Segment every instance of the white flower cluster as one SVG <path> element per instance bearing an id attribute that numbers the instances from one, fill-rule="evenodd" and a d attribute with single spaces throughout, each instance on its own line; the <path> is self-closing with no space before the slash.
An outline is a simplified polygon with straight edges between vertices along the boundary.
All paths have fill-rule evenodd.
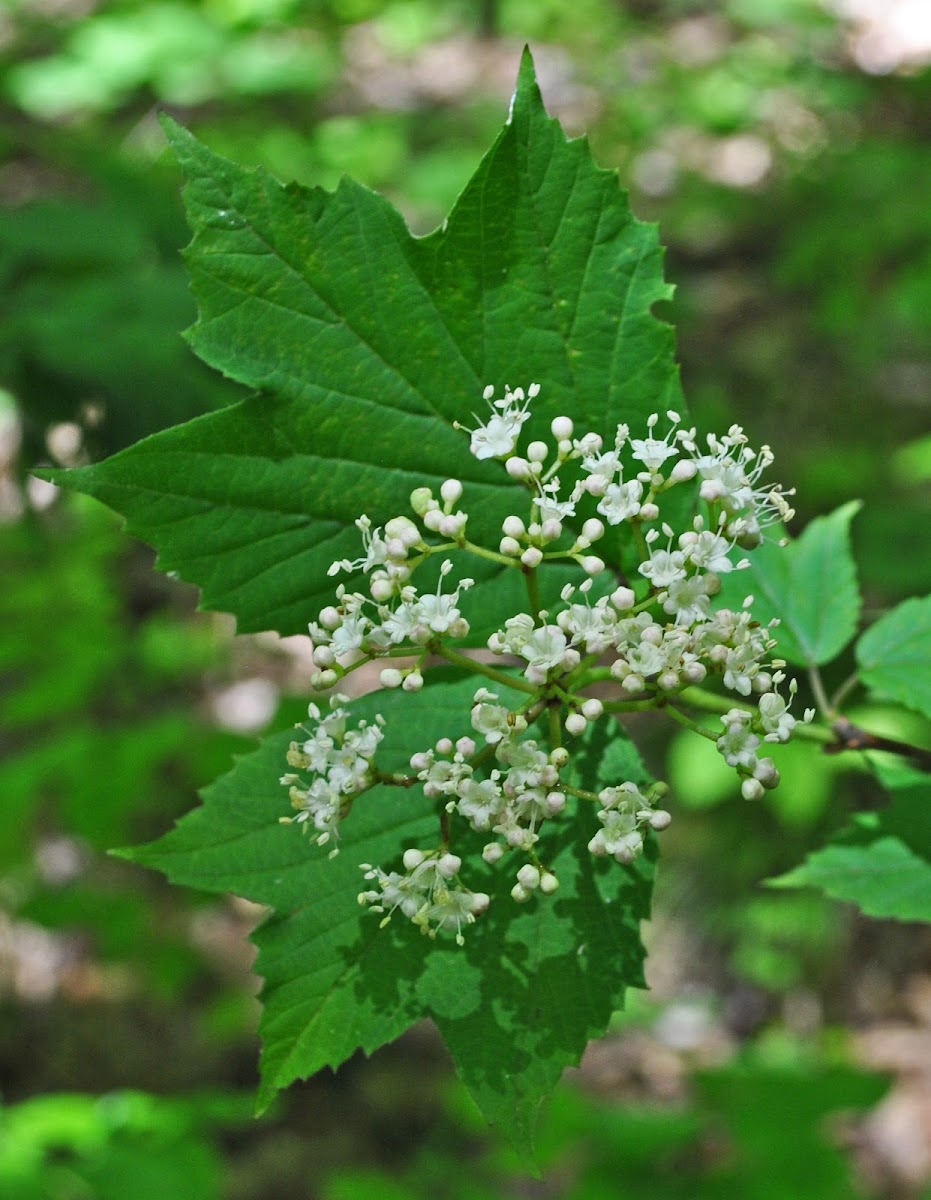
<path id="1" fill-rule="evenodd" d="M 324 716 L 316 704 L 309 704 L 308 714 L 317 724 L 312 730 L 301 727 L 308 735 L 305 741 L 292 741 L 287 756 L 287 763 L 298 770 L 312 773 L 313 778 L 306 784 L 298 773 L 287 773 L 279 781 L 288 788 L 292 805 L 298 812 L 297 816 L 279 818 L 283 824 L 297 823 L 315 831 L 314 841 L 321 846 L 339 838 L 339 824 L 354 797 L 369 787 L 374 780 L 372 762 L 383 735 L 384 718 L 378 717 L 373 725 L 361 720 L 355 729 L 346 726 L 350 713 L 342 705 L 349 702 L 346 696 L 335 695 L 330 698 L 330 711 Z M 339 850 L 333 848 L 331 857 Z"/>
<path id="2" fill-rule="evenodd" d="M 542 822 L 565 811 L 567 794 L 560 786 L 560 768 L 566 765 L 569 756 L 561 747 L 548 754 L 534 738 L 520 738 L 528 727 L 525 716 L 497 703 L 499 696 L 482 687 L 475 693 L 471 724 L 493 751 L 495 767 L 481 778 L 473 765 L 478 748 L 474 738 L 440 739 L 434 748 L 415 754 L 409 761 L 428 798 L 445 799 L 446 814 L 458 814 L 477 832 L 498 834 L 500 839 L 487 842 L 482 853 L 486 863 L 495 865 L 509 849 L 522 851 L 532 857 L 518 869 L 511 897 L 522 904 L 537 890 L 551 896 L 560 886 L 557 877 L 538 862 L 534 852 Z M 630 783 L 604 789 L 597 796 L 598 818 L 604 826 L 589 843 L 589 851 L 599 857 L 610 856 L 627 865 L 642 852 L 645 829 L 664 830 L 670 822 L 669 813 L 653 808 L 653 799 L 665 790 L 659 785 L 647 796 Z M 407 898 L 405 879 L 414 878 L 409 886 L 419 895 L 417 881 L 422 877 L 423 855 L 418 849 L 407 850 L 413 864 L 405 876 L 389 875 L 366 864 L 367 878 L 378 878 L 382 889 Z M 428 912 L 412 902 L 391 904 L 420 923 L 415 913 Z M 360 893 L 359 903 L 383 902 L 379 893 Z M 588 700 L 589 712 L 594 717 L 593 704 L 601 708 L 600 702 Z M 489 900 L 479 893 L 484 908 Z M 573 788 L 574 795 L 587 795 Z"/>
<path id="3" fill-rule="evenodd" d="M 412 585 L 403 581 L 411 569 L 400 560 L 381 560 L 395 570 L 393 574 L 383 570 L 373 572 L 370 581 L 371 597 L 359 592 L 348 592 L 341 584 L 337 589 L 338 606 L 328 606 L 322 610 L 317 621 L 309 623 L 309 631 L 314 644 L 314 662 L 320 669 L 312 678 L 312 685 L 321 691 L 335 686 L 344 670 L 339 661 L 341 657 L 361 654 L 368 657 L 379 657 L 395 651 L 400 646 L 424 647 L 436 635 L 462 639 L 468 632 L 470 626 L 458 607 L 460 595 L 474 584 L 471 578 L 460 579 L 453 592 L 443 593 L 443 584 L 453 565 L 449 559 L 442 563 L 435 592 L 422 594 Z M 402 672 L 389 668 L 382 673 L 381 682 L 386 687 L 402 686 L 409 691 L 418 691 L 424 681 L 418 670 Z M 359 564 L 339 563 L 340 568 L 349 569 Z M 390 597 L 394 599 L 394 607 L 384 601 Z M 380 530 L 375 530 L 375 537 L 380 541 Z"/>
<path id="4" fill-rule="evenodd" d="M 788 702 L 775 690 L 766 692 L 759 697 L 756 712 L 734 707 L 720 718 L 726 732 L 716 740 L 716 747 L 728 764 L 736 769 L 743 778 L 741 792 L 746 800 L 757 800 L 761 798 L 765 790 L 775 788 L 779 781 L 779 774 L 772 757 L 761 757 L 757 752 L 762 742 L 775 743 L 788 743 L 798 720 L 788 711 L 797 688 L 796 680 L 792 680 L 789 685 L 790 698 Z M 784 679 L 784 675 L 778 671 L 772 678 L 772 685 L 776 688 Z M 807 709 L 802 719 L 806 724 L 814 718 L 814 709 Z"/>
<path id="5" fill-rule="evenodd" d="M 404 875 L 397 872 L 386 873 L 370 864 L 362 864 L 365 879 L 378 883 L 378 890 L 368 890 L 359 894 L 359 903 L 370 906 L 373 912 L 388 912 L 380 924 L 383 928 L 398 909 L 427 935 L 435 937 L 438 930 L 455 930 L 457 943 L 463 945 L 462 925 L 473 923 L 476 917 L 487 909 L 490 900 L 487 894 L 470 890 L 455 882 L 461 866 L 461 859 L 456 855 L 441 850 L 428 854 L 416 849 L 407 849 L 403 856 Z"/>
<path id="6" fill-rule="evenodd" d="M 662 706 L 709 738 L 739 776 L 744 797 L 754 800 L 779 781 L 773 760 L 759 753 L 766 743 L 788 741 L 797 723 L 780 691 L 783 663 L 772 659 L 772 629 L 752 619 L 750 596 L 739 611 L 712 607 L 724 575 L 749 565 L 737 552 L 758 546 L 767 528 L 793 515 L 783 490 L 760 483 L 773 458 L 767 446 L 754 452 L 738 425 L 700 444 L 675 411 L 649 417 L 643 438 L 621 423 L 608 443 L 595 432 L 578 436 L 568 415 L 550 422 L 551 441 L 535 440 L 517 450 L 539 384 L 526 389 L 506 387 L 503 399 L 486 387 L 489 416 L 469 430 L 471 452 L 478 460 L 499 459 L 508 475 L 529 492 L 527 512 L 505 517 L 496 549 L 469 542 L 461 481 L 445 480 L 436 496 L 425 486 L 412 492 L 411 516 L 395 516 L 380 529 L 361 516 L 362 556 L 333 563 L 329 573 L 363 572 L 367 591 L 336 590 L 337 603 L 324 608 L 309 627 L 314 646 L 314 688 L 328 690 L 358 664 L 389 655 L 413 657 L 414 664 L 381 671 L 381 686 L 416 691 L 424 685 L 422 666 L 431 652 L 462 666 L 471 663 L 447 644 L 470 633 L 459 602 L 474 580 L 450 580 L 453 553 L 473 553 L 519 571 L 527 580 L 528 611 L 509 614 L 486 644 L 502 665 L 474 663 L 473 670 L 523 691 L 526 701 L 515 711 L 498 702 L 501 694 L 482 686 L 474 695 L 471 722 L 475 737 L 445 738 L 410 758 L 412 776 L 376 776 L 373 759 L 382 737 L 382 720 L 348 729 L 344 697 L 334 697 L 328 716 L 309 706 L 316 725 L 305 742 L 293 742 L 287 761 L 314 777 L 283 776 L 298 816 L 284 820 L 311 824 L 321 845 L 334 838 L 353 798 L 377 782 L 417 785 L 440 807 L 441 846 L 404 851 L 402 873 L 364 863 L 365 879 L 377 885 L 359 894 L 359 902 L 390 917 L 398 910 L 429 935 L 455 930 L 456 941 L 490 902 L 486 893 L 470 891 L 460 880 L 461 859 L 450 851 L 451 817 L 488 836 L 482 858 L 492 866 L 513 850 L 522 857 L 510 895 L 519 903 L 557 891 L 558 879 L 538 858 L 541 826 L 573 807 L 592 804 L 600 827 L 587 845 L 591 854 L 629 864 L 643 851 L 646 834 L 667 828 L 671 815 L 655 804 L 666 792 L 662 784 L 643 789 L 626 780 L 593 794 L 560 778 L 570 759 L 562 734 L 575 738 L 607 713 Z M 741 697 L 758 696 L 756 708 L 731 707 L 721 718 L 725 731 L 719 736 L 678 711 L 678 697 L 710 676 Z M 664 494 L 693 480 L 704 508 L 680 534 L 660 514 Z M 536 571 L 552 562 L 577 565 L 581 579 L 566 585 L 549 610 L 540 608 Z M 613 563 L 637 550 L 630 581 L 613 575 L 593 546 L 610 543 Z M 435 588 L 420 592 L 412 580 L 416 569 L 441 554 Z M 602 701 L 585 692 L 595 679 L 616 690 Z M 548 732 L 528 737 L 527 731 L 548 714 Z"/>
<path id="7" fill-rule="evenodd" d="M 632 782 L 624 782 L 620 786 L 603 789 L 598 796 L 600 808 L 597 816 L 603 827 L 589 842 L 588 849 L 592 854 L 600 857 L 612 856 L 620 863 L 630 863 L 643 851 L 643 831 L 648 827 L 660 832 L 669 826 L 671 818 L 667 811 L 653 808 L 651 799 L 644 795 Z"/>

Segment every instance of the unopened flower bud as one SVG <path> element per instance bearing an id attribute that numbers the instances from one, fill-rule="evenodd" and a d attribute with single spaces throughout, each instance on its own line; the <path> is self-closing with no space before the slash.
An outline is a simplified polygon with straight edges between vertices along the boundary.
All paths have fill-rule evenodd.
<path id="1" fill-rule="evenodd" d="M 563 441 L 571 438 L 574 428 L 572 420 L 566 416 L 557 416 L 551 423 L 550 429 L 554 437 L 559 441 Z"/>
<path id="2" fill-rule="evenodd" d="M 519 557 L 522 552 L 520 544 L 515 538 L 506 536 L 501 539 L 499 545 L 499 552 L 509 557 Z"/>
<path id="3" fill-rule="evenodd" d="M 541 463 L 546 459 L 548 451 L 548 447 L 546 443 L 540 440 L 531 442 L 527 448 L 527 457 L 531 464 L 536 464 Z"/>
<path id="4" fill-rule="evenodd" d="M 650 817 L 649 822 L 652 828 L 658 832 L 667 829 L 671 823 L 672 819 L 671 815 L 668 811 L 659 809 L 653 812 Z"/>
<path id="5" fill-rule="evenodd" d="M 502 530 L 505 535 L 511 538 L 519 538 L 525 535 L 526 531 L 525 525 L 521 518 L 515 515 L 508 515 L 502 524 Z"/>
<path id="6" fill-rule="evenodd" d="M 327 606 L 319 613 L 319 624 L 325 629 L 332 631 L 340 626 L 342 619 L 338 609 L 333 606 Z"/>
<path id="7" fill-rule="evenodd" d="M 402 684 L 403 690 L 407 692 L 417 692 L 421 690 L 424 682 L 423 677 L 418 671 L 412 671 L 404 677 Z"/>
<path id="8" fill-rule="evenodd" d="M 422 518 L 431 508 L 435 507 L 436 503 L 429 488 L 425 487 L 416 488 L 411 494 L 410 503 L 413 511 Z"/>
<path id="9" fill-rule="evenodd" d="M 526 549 L 521 555 L 521 561 L 527 568 L 534 569 L 543 561 L 543 553 L 539 548 L 531 546 Z"/>
<path id="10" fill-rule="evenodd" d="M 482 852 L 483 860 L 488 864 L 493 865 L 500 861 L 504 854 L 504 848 L 500 843 L 494 842 L 485 845 Z"/>
<path id="11" fill-rule="evenodd" d="M 394 594 L 396 589 L 395 585 L 387 575 L 383 574 L 377 577 L 373 577 L 370 582 L 370 590 L 372 597 L 376 602 L 383 603 L 389 600 Z"/>
<path id="12" fill-rule="evenodd" d="M 530 463 L 525 459 L 518 456 L 512 456 L 506 460 L 505 467 L 507 474 L 512 478 L 519 480 L 525 480 L 530 476 L 531 472 Z"/>
<path id="13" fill-rule="evenodd" d="M 596 720 L 601 717 L 604 711 L 604 706 L 601 700 L 593 697 L 584 701 L 581 707 L 581 713 L 587 720 L 592 721 Z"/>
<path id="14" fill-rule="evenodd" d="M 409 848 L 403 854 L 402 861 L 404 866 L 407 871 L 413 871 L 423 863 L 425 856 L 421 850 L 414 848 Z"/>
<path id="15" fill-rule="evenodd" d="M 463 485 L 459 480 L 453 479 L 448 479 L 441 485 L 440 492 L 442 498 L 445 503 L 449 505 L 455 504 L 459 499 L 463 492 Z"/>
<path id="16" fill-rule="evenodd" d="M 645 521 L 654 521 L 658 519 L 659 515 L 659 507 L 654 503 L 648 502 L 641 505 L 639 513 L 640 518 Z"/>
<path id="17" fill-rule="evenodd" d="M 511 890 L 511 896 L 514 901 L 521 904 L 526 903 L 531 899 L 532 893 L 526 890 L 522 885 L 518 883 Z"/>
<path id="18" fill-rule="evenodd" d="M 690 459 L 679 459 L 674 466 L 668 477 L 668 481 L 673 484 L 690 481 L 695 476 L 697 469 L 695 462 Z"/>
<path id="19" fill-rule="evenodd" d="M 380 672 L 380 682 L 382 686 L 389 689 L 393 689 L 401 686 L 403 679 L 402 672 L 394 668 L 386 668 Z"/>
<path id="20" fill-rule="evenodd" d="M 541 878 L 539 870 L 533 865 L 528 863 L 521 867 L 517 874 L 517 879 L 519 884 L 528 891 L 534 890 L 539 886 Z"/>
<path id="21" fill-rule="evenodd" d="M 564 810 L 566 802 L 566 798 L 564 793 L 557 791 L 552 791 L 547 793 L 544 807 L 548 816 L 553 817 L 557 815 Z"/>
<path id="22" fill-rule="evenodd" d="M 462 865 L 462 861 L 460 857 L 451 853 L 446 853 L 440 857 L 437 863 L 437 873 L 447 880 L 452 879 L 459 871 Z"/>
<path id="23" fill-rule="evenodd" d="M 617 610 L 622 612 L 627 611 L 635 605 L 636 601 L 636 597 L 634 591 L 628 587 L 617 587 L 610 597 L 611 602 Z"/>
<path id="24" fill-rule="evenodd" d="M 588 723 L 585 717 L 580 713 L 572 713 L 566 718 L 565 725 L 566 731 L 573 736 L 579 736 L 584 733 Z"/>
<path id="25" fill-rule="evenodd" d="M 546 895 L 552 895 L 559 889 L 559 881 L 555 875 L 550 872 L 544 872 L 541 877 L 539 888 L 541 892 Z"/>
<path id="26" fill-rule="evenodd" d="M 589 518 L 584 523 L 582 527 L 582 536 L 587 539 L 589 543 L 596 541 L 603 537 L 605 532 L 605 527 L 603 523 L 596 518 Z"/>
<path id="27" fill-rule="evenodd" d="M 581 561 L 581 566 L 588 576 L 594 577 L 602 573 L 606 567 L 605 561 L 595 555 L 585 556 Z"/>
<path id="28" fill-rule="evenodd" d="M 335 686 L 338 681 L 338 675 L 336 671 L 329 669 L 318 673 L 312 674 L 310 683 L 313 688 L 320 691 L 327 690 Z"/>
<path id="29" fill-rule="evenodd" d="M 741 793 L 744 799 L 748 801 L 758 801 L 763 797 L 765 790 L 761 782 L 754 778 L 748 778 L 743 780 L 741 787 Z"/>
<path id="30" fill-rule="evenodd" d="M 313 654 L 313 660 L 316 666 L 323 668 L 332 667 L 336 661 L 336 655 L 328 645 L 315 647 Z"/>
<path id="31" fill-rule="evenodd" d="M 562 524 L 557 518 L 549 518 L 542 523 L 542 536 L 548 541 L 555 541 L 562 535 Z"/>
<path id="32" fill-rule="evenodd" d="M 550 752 L 549 759 L 550 763 L 559 770 L 568 764 L 570 757 L 568 751 L 563 747 L 557 747 Z"/>

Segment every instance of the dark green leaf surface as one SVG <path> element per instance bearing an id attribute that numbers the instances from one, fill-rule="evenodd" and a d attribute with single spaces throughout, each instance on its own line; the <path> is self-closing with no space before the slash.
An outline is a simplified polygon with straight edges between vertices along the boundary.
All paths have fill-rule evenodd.
<path id="1" fill-rule="evenodd" d="M 378 916 L 359 908 L 357 894 L 364 886 L 359 864 L 367 861 L 391 870 L 407 846 L 433 847 L 440 839 L 435 808 L 418 789 L 378 787 L 359 800 L 345 824 L 340 855 L 334 859 L 276 819 L 289 810 L 285 791 L 278 782 L 291 732 L 283 732 L 269 739 L 204 793 L 204 804 L 158 842 L 127 854 L 136 861 L 160 869 L 174 882 L 214 891 L 232 891 L 277 910 L 253 937 L 260 949 L 256 969 L 264 978 L 262 1105 L 267 1104 L 276 1090 L 327 1065 L 336 1066 L 360 1047 L 368 1053 L 424 1016 L 431 1016 L 442 1032 L 462 1078 L 489 1119 L 499 1124 L 525 1156 L 530 1154 L 537 1111 L 567 1065 L 578 1061 L 588 1039 L 603 1032 L 629 986 L 643 986 L 639 921 L 648 916 L 653 864 L 646 860 L 635 870 L 593 860 L 584 846 L 593 831 L 584 818 L 566 846 L 545 858 L 562 884 L 557 896 L 517 907 L 508 896 L 519 861 L 508 858 L 497 871 L 483 866 L 466 883 L 494 896 L 489 912 L 468 930 L 463 949 L 446 937 L 431 942 L 400 916 L 380 930 Z M 474 679 L 455 682 L 429 681 L 423 693 L 366 696 L 353 704 L 353 712 L 369 719 L 380 709 L 387 715 L 388 769 L 402 769 L 413 751 L 466 730 Z M 470 833 L 456 851 L 478 848 L 483 839 Z"/>
<path id="2" fill-rule="evenodd" d="M 931 718 L 931 597 L 909 599 L 879 619 L 859 640 L 856 647 L 856 655 L 862 680 L 875 694 L 877 698 L 894 700 Z"/>
<path id="3" fill-rule="evenodd" d="M 726 576 L 721 601 L 738 608 L 746 594 L 754 595 L 753 615 L 764 623 L 776 616 L 781 621 L 775 632 L 779 654 L 797 665 L 824 664 L 836 657 L 855 635 L 860 611 L 860 597 L 850 540 L 850 522 L 861 506 L 857 500 L 842 506 L 829 515 L 811 521 L 800 536 L 783 547 L 769 541 L 752 552 L 748 569 Z"/>
<path id="4" fill-rule="evenodd" d="M 184 198 L 195 236 L 186 254 L 200 313 L 189 340 L 202 359 L 260 395 L 144 441 L 99 465 L 54 475 L 59 483 L 95 495 L 127 517 L 129 530 L 158 548 L 160 566 L 202 586 L 204 606 L 234 612 L 242 629 L 299 632 L 333 592 L 325 570 L 335 558 L 358 556 L 354 518 L 364 511 L 377 523 L 405 511 L 412 488 L 461 477 L 474 535 L 497 541 L 502 518 L 514 508 L 515 488 L 499 464 L 473 460 L 455 419 L 472 425 L 485 384 L 543 385 L 529 433 L 541 435 L 554 415 L 567 411 L 580 427 L 610 434 L 620 420 L 639 427 L 651 411 L 682 406 L 671 328 L 650 314 L 655 302 L 668 297 L 655 227 L 634 220 L 613 173 L 594 166 L 584 139 L 569 141 L 544 111 L 528 54 L 523 65 L 510 119 L 442 227 L 427 238 L 415 239 L 387 201 L 348 179 L 333 193 L 280 184 L 262 171 L 248 171 L 215 155 L 179 126 L 166 121 L 169 138 L 189 180 Z M 492 563 L 469 570 L 482 584 L 510 592 L 520 585 Z"/>

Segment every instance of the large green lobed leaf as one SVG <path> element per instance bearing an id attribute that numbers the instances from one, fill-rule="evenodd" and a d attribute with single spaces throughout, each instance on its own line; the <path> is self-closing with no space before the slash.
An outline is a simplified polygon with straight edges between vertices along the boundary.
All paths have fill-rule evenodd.
<path id="1" fill-rule="evenodd" d="M 468 932 L 462 949 L 446 936 L 431 942 L 399 915 L 383 930 L 377 915 L 360 908 L 356 897 L 364 885 L 360 863 L 396 868 L 405 847 L 432 848 L 441 837 L 435 807 L 419 789 L 379 786 L 359 799 L 347 821 L 336 859 L 276 819 L 288 810 L 286 790 L 278 783 L 291 730 L 271 737 L 204 792 L 204 803 L 157 843 L 124 853 L 138 863 L 158 868 L 174 882 L 217 892 L 231 891 L 276 910 L 253 936 L 260 951 L 255 968 L 264 978 L 262 1106 L 282 1087 L 325 1066 L 336 1067 L 359 1048 L 369 1053 L 425 1016 L 435 1020 L 455 1060 L 459 1074 L 486 1115 L 529 1157 L 538 1110 L 568 1064 L 577 1064 L 588 1039 L 603 1033 L 629 986 L 644 986 L 639 921 L 648 917 L 653 863 L 643 859 L 636 869 L 595 861 L 588 852 L 589 814 L 564 819 L 577 831 L 560 850 L 551 839 L 540 850 L 560 879 L 559 894 L 519 907 L 511 900 L 509 859 L 494 870 L 483 865 L 463 869 L 466 884 L 493 895 L 492 907 Z M 403 770 L 412 752 L 466 731 L 474 679 L 434 681 L 420 694 L 369 695 L 352 704 L 354 718 L 387 712 L 385 770 Z M 484 840 L 472 834 L 452 845 L 464 858 Z"/>
<path id="2" fill-rule="evenodd" d="M 620 420 L 640 427 L 649 412 L 682 406 L 671 328 L 652 315 L 652 306 L 672 293 L 662 278 L 662 253 L 654 226 L 634 220 L 614 173 L 594 166 L 585 140 L 569 141 L 545 112 L 527 53 L 508 122 L 440 230 L 417 240 L 387 201 L 348 179 L 333 193 L 278 183 L 263 171 L 247 170 L 214 154 L 178 125 L 166 120 L 166 132 L 188 179 L 185 198 L 194 237 L 186 256 L 200 315 L 188 338 L 199 357 L 258 394 L 234 406 L 154 436 L 98 465 L 53 475 L 58 483 L 95 495 L 127 517 L 129 530 L 158 548 L 160 565 L 201 586 L 204 606 L 234 612 L 242 629 L 298 633 L 333 592 L 325 570 L 335 558 L 357 556 L 358 534 L 350 522 L 364 511 L 377 523 L 406 510 L 411 489 L 461 477 L 475 535 L 496 541 L 502 518 L 514 508 L 516 486 L 497 463 L 475 461 L 454 421 L 471 424 L 485 384 L 543 385 L 529 433 L 540 436 L 554 415 L 568 412 L 580 426 L 610 435 Z M 469 569 L 481 583 L 468 599 L 477 611 L 521 583 L 492 563 Z"/>

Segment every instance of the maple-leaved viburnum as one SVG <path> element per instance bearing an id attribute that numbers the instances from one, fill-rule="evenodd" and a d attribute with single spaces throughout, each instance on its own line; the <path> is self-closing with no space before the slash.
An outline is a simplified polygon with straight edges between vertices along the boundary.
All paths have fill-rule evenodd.
<path id="1" fill-rule="evenodd" d="M 527 487 L 528 511 L 506 517 L 496 549 L 471 543 L 461 481 L 448 479 L 435 495 L 426 486 L 412 492 L 411 515 L 398 515 L 379 529 L 361 515 L 362 556 L 333 563 L 329 573 L 364 572 L 368 593 L 337 586 L 336 600 L 310 623 L 317 691 L 331 691 L 328 712 L 311 703 L 308 723 L 287 753 L 291 771 L 282 777 L 297 815 L 283 817 L 338 854 L 339 831 L 356 798 L 379 782 L 421 787 L 440 810 L 440 845 L 407 848 L 395 870 L 365 863 L 360 903 L 389 921 L 398 911 L 432 937 L 449 930 L 461 945 L 464 931 L 492 903 L 488 893 L 470 890 L 454 847 L 457 820 L 488 837 L 482 855 L 487 864 L 513 862 L 509 894 L 519 904 L 556 892 L 560 880 L 536 854 L 543 822 L 571 821 L 575 805 L 593 804 L 600 827 L 588 843 L 590 854 L 630 864 L 643 850 L 645 833 L 669 826 L 663 783 L 642 787 L 623 779 L 595 793 L 565 778 L 572 744 L 590 724 L 636 708 L 660 708 L 687 721 L 675 704 L 681 693 L 715 675 L 741 699 L 756 695 L 752 707 L 738 702 L 720 717 L 721 731 L 697 726 L 738 774 L 745 799 L 757 799 L 780 782 L 773 758 L 761 753 L 766 743 L 789 741 L 797 721 L 790 711 L 795 681 L 782 693 L 784 662 L 772 658 L 771 626 L 754 621 L 750 596 L 739 611 L 712 606 L 723 575 L 750 565 L 734 551 L 753 551 L 767 527 L 793 516 L 782 488 L 760 482 L 774 458 L 768 446 L 754 452 L 739 425 L 701 442 L 674 411 L 650 416 L 643 437 L 620 424 L 609 442 L 593 431 L 578 436 L 569 416 L 551 421 L 552 443 L 534 440 L 519 454 L 520 436 L 540 387 L 535 383 L 494 398 L 494 386 L 483 393 L 491 413 L 467 429 L 472 455 L 499 460 L 510 478 Z M 406 662 L 381 670 L 381 686 L 419 692 L 426 660 L 435 653 L 482 676 L 471 710 L 472 736 L 442 739 L 411 756 L 408 774 L 379 772 L 375 757 L 386 733 L 384 719 L 352 725 L 339 682 L 358 666 L 389 656 Z M 454 576 L 454 556 L 472 554 L 522 571 L 527 581 L 528 610 L 508 616 L 487 642 L 492 659 L 469 657 L 448 645 L 470 632 L 462 601 L 474 581 Z M 594 549 L 610 528 L 624 525 L 638 551 L 640 588 L 613 575 Z M 697 483 L 701 510 L 679 536 L 661 516 L 662 499 L 671 489 Z M 540 609 L 538 573 L 553 563 L 577 565 L 580 581 L 563 586 L 558 607 Z M 419 591 L 413 580 L 419 568 L 437 555 L 441 564 L 434 590 Z M 524 693 L 517 708 L 501 704 L 495 682 Z"/>

